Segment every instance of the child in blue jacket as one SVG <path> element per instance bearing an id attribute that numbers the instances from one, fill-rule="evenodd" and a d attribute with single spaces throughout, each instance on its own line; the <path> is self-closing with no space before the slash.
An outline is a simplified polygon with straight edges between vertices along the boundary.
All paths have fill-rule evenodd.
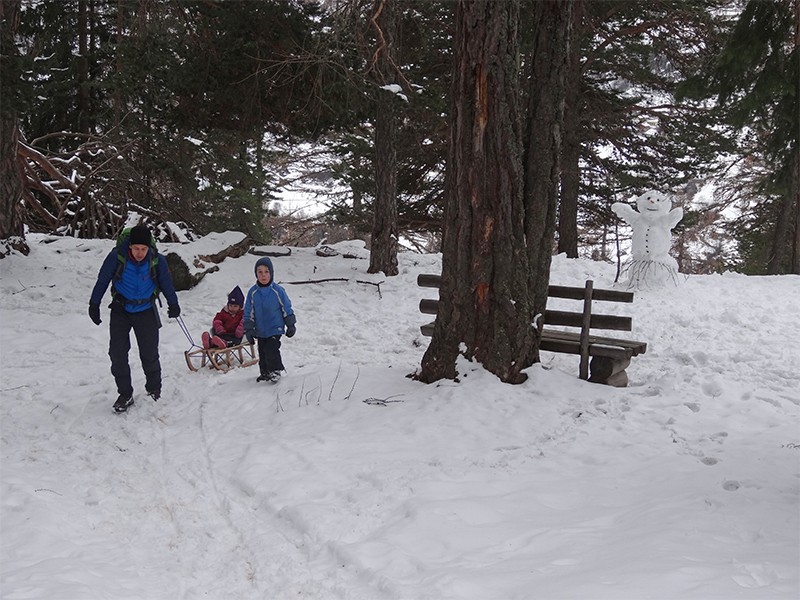
<path id="1" fill-rule="evenodd" d="M 255 271 L 257 282 L 247 293 L 243 312 L 244 330 L 247 339 L 252 342 L 257 338 L 258 344 L 260 375 L 256 382 L 264 381 L 277 382 L 284 368 L 280 352 L 281 343 L 280 338 L 285 333 L 287 337 L 292 337 L 296 332 L 296 318 L 290 301 L 283 287 L 274 282 L 274 270 L 272 262 L 268 257 L 262 257 L 256 262 Z"/>

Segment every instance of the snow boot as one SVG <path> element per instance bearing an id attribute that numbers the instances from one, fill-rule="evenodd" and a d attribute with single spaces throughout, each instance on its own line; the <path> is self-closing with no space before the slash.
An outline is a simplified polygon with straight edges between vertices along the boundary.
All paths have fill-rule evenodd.
<path id="1" fill-rule="evenodd" d="M 228 347 L 226 342 L 221 338 L 220 337 L 215 335 L 210 341 L 210 344 L 217 347 L 217 348 L 224 349 Z"/>
<path id="2" fill-rule="evenodd" d="M 280 380 L 281 376 L 281 372 L 279 371 L 272 371 L 268 373 L 267 377 L 268 381 L 272 383 L 276 383 Z"/>
<path id="3" fill-rule="evenodd" d="M 151 397 L 153 401 L 158 401 L 160 398 L 160 390 L 156 390 L 154 391 L 149 391 L 147 392 L 149 397 Z"/>
<path id="4" fill-rule="evenodd" d="M 209 349 L 211 344 L 211 337 L 209 333 L 210 332 L 203 332 L 201 338 L 202 336 L 202 344 L 204 349 Z"/>
<path id="5" fill-rule="evenodd" d="M 113 406 L 114 410 L 118 413 L 126 412 L 129 407 L 134 404 L 133 396 L 127 396 L 120 394 L 117 400 Z"/>

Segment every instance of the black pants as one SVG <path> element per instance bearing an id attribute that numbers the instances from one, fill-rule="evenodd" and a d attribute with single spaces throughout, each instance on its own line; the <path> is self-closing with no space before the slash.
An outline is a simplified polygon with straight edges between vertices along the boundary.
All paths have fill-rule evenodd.
<path id="1" fill-rule="evenodd" d="M 265 375 L 272 371 L 283 371 L 284 369 L 280 352 L 280 336 L 273 336 L 268 338 L 257 338 L 259 359 L 259 366 L 261 375 Z"/>
<path id="2" fill-rule="evenodd" d="M 146 392 L 161 392 L 161 370 L 158 351 L 160 320 L 154 308 L 136 313 L 130 313 L 116 305 L 112 305 L 110 320 L 110 335 L 109 354 L 111 361 L 111 372 L 115 379 L 119 395 L 131 397 L 133 392 L 128 356 L 131 345 L 129 332 L 133 329 L 137 342 L 140 358 L 146 378 Z"/>
<path id="3" fill-rule="evenodd" d="M 220 338 L 227 343 L 228 347 L 242 343 L 242 337 L 238 337 L 234 334 L 224 333 L 215 333 L 212 328 L 212 335 L 216 335 Z"/>

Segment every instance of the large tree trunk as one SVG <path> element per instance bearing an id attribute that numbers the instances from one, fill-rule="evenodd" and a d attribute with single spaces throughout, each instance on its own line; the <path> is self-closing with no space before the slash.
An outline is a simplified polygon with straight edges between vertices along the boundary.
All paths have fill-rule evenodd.
<path id="1" fill-rule="evenodd" d="M 788 272 L 791 257 L 790 252 L 793 245 L 790 235 L 792 222 L 792 213 L 796 202 L 791 184 L 790 188 L 778 202 L 775 228 L 773 232 L 771 250 L 766 267 L 767 274 L 774 275 Z"/>
<path id="2" fill-rule="evenodd" d="M 395 105 L 397 101 L 393 94 L 385 90 L 378 90 L 376 101 L 375 136 L 374 140 L 375 154 L 375 170 L 376 190 L 371 241 L 369 273 L 383 272 L 388 276 L 398 275 L 397 247 L 398 243 L 397 218 L 397 173 L 395 138 L 396 123 L 395 116 Z M 375 72 L 380 86 L 394 81 L 393 75 L 396 68 L 393 59 L 396 27 L 395 0 L 376 0 L 373 20 L 378 34 L 378 48 L 376 54 Z"/>
<path id="3" fill-rule="evenodd" d="M 792 273 L 800 275 L 800 145 L 800 140 L 798 140 L 795 149 L 793 157 L 793 174 L 792 181 L 795 210 L 793 247 Z M 794 0 L 794 45 L 796 52 L 800 52 L 800 0 Z M 800 77 L 795 82 L 795 94 L 796 102 L 800 102 Z"/>
<path id="4" fill-rule="evenodd" d="M 0 112 L 0 240 L 6 242 L 0 246 L 0 258 L 4 257 L 10 247 L 27 255 L 28 247 L 24 240 L 24 223 L 21 203 L 23 196 L 23 176 L 18 155 L 18 142 L 19 138 L 18 119 L 20 69 L 17 61 L 18 56 L 14 42 L 20 16 L 20 0 L 1 0 L 0 5 L 0 48 L 2 80 L 0 84 L 3 90 L 3 106 Z"/>
<path id="5" fill-rule="evenodd" d="M 88 0 L 78 0 L 78 42 L 79 54 L 77 62 L 77 84 L 78 130 L 82 133 L 89 133 L 90 107 L 89 78 L 89 9 Z"/>
<path id="6" fill-rule="evenodd" d="M 581 122 L 583 101 L 581 97 L 582 80 L 580 45 L 574 42 L 570 48 L 565 80 L 565 107 L 561 161 L 561 191 L 558 216 L 558 252 L 562 252 L 572 259 L 578 257 L 578 204 L 580 180 L 581 130 Z M 582 23 L 585 0 L 574 0 L 572 6 L 573 32 L 578 31 Z"/>
<path id="7" fill-rule="evenodd" d="M 560 158 L 565 96 L 565 79 L 572 27 L 572 0 L 542 0 L 535 3 L 533 71 L 530 82 L 525 152 L 525 185 L 524 189 L 525 223 L 529 265 L 529 287 L 534 315 L 544 315 L 546 304 L 553 245 L 560 176 Z M 539 361 L 538 352 L 542 321 L 541 317 L 537 322 L 539 326 L 535 329 L 534 360 Z"/>
<path id="8" fill-rule="evenodd" d="M 524 211 L 522 194 L 521 135 L 518 111 L 518 1 L 462 0 L 457 3 L 453 80 L 451 99 L 451 127 L 445 187 L 445 211 L 442 276 L 439 310 L 431 343 L 423 358 L 419 379 L 428 383 L 443 378 L 457 378 L 456 361 L 459 354 L 482 363 L 485 368 L 507 382 L 520 382 L 525 378 L 520 371 L 531 364 L 534 336 L 532 306 L 527 283 L 529 268 L 525 246 Z"/>
<path id="9" fill-rule="evenodd" d="M 791 239 L 791 250 L 792 254 L 791 267 L 791 273 L 800 275 L 800 148 L 794 152 L 793 168 L 791 179 L 791 194 L 793 198 L 794 224 L 794 234 Z M 798 23 L 800 26 L 800 0 L 798 0 Z M 800 83 L 797 87 L 800 88 Z"/>

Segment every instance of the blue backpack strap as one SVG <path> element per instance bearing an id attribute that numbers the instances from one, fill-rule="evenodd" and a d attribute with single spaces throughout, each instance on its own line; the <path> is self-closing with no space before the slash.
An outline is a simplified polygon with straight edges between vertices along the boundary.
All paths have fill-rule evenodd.
<path id="1" fill-rule="evenodd" d="M 159 255 L 154 238 L 151 238 L 150 252 L 149 275 L 155 286 L 154 292 L 149 299 L 135 301 L 125 298 L 118 293 L 113 282 L 119 281 L 122 277 L 128 258 L 126 251 L 130 247 L 124 243 L 129 237 L 131 228 L 125 228 L 117 239 L 117 263 L 111 286 L 111 292 L 113 300 L 134 305 L 146 303 L 158 299 L 160 305 L 160 292 L 158 274 L 158 269 Z"/>

